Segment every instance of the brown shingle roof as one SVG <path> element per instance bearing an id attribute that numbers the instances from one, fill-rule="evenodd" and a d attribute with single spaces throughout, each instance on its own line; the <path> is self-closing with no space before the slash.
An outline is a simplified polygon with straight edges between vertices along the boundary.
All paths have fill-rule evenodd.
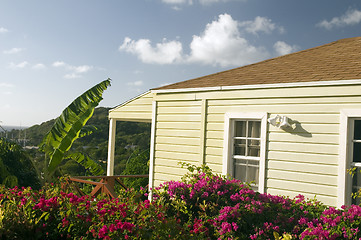
<path id="1" fill-rule="evenodd" d="M 193 79 L 172 84 L 154 89 L 158 90 L 212 87 L 263 84 L 303 82 L 321 81 L 342 80 L 361 79 L 361 37 L 354 37 L 340 40 L 324 45 L 271 59 L 245 66 Z"/>

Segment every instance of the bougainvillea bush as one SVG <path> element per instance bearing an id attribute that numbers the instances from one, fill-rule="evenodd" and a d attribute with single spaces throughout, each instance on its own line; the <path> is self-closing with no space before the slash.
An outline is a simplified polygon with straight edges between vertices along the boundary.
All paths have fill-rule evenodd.
<path id="1" fill-rule="evenodd" d="M 361 208 L 357 206 L 351 206 L 338 209 L 326 206 L 314 200 L 308 200 L 300 195 L 293 199 L 254 192 L 248 185 L 237 180 L 229 179 L 213 174 L 207 166 L 198 167 L 186 165 L 190 173 L 184 176 L 181 181 L 174 181 L 166 182 L 157 188 L 153 190 L 153 202 L 148 201 L 147 194 L 144 190 L 129 190 L 120 192 L 118 199 L 107 199 L 101 196 L 94 199 L 88 196 L 78 196 L 57 185 L 48 185 L 37 191 L 27 188 L 18 188 L 8 189 L 0 186 L 0 239 L 218 239 L 361 239 Z"/>

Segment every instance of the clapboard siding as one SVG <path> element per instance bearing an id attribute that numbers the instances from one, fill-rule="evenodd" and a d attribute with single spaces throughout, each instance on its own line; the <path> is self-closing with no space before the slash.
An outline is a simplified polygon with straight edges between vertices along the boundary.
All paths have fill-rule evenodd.
<path id="1" fill-rule="evenodd" d="M 188 162 L 197 165 L 203 160 L 217 173 L 222 173 L 224 134 L 224 121 L 226 112 L 239 113 L 265 112 L 270 117 L 281 115 L 287 116 L 294 129 L 283 130 L 267 124 L 266 151 L 266 180 L 265 184 L 267 193 L 294 196 L 301 194 L 313 198 L 316 194 L 318 199 L 329 205 L 336 205 L 338 176 L 338 165 L 340 122 L 340 110 L 345 109 L 361 109 L 361 85 L 347 86 L 290 87 L 286 88 L 253 89 L 174 93 L 157 93 L 154 99 L 157 103 L 155 150 L 155 184 L 165 180 L 176 180 L 186 171 L 179 166 L 178 161 Z M 203 139 L 202 128 L 205 130 Z"/>
<path id="2" fill-rule="evenodd" d="M 128 102 L 113 109 L 109 111 L 109 118 L 118 119 L 116 120 L 125 121 L 151 122 L 152 116 L 152 105 L 154 93 L 149 92 L 133 99 Z"/>
<path id="3" fill-rule="evenodd" d="M 289 152 L 279 151 L 269 150 L 267 153 L 267 157 L 268 161 L 275 160 L 280 160 L 290 162 L 311 163 L 316 163 L 332 165 L 337 165 L 338 163 L 338 155 L 321 154 L 317 153 L 302 153 L 302 154 L 295 152 Z"/>
<path id="4" fill-rule="evenodd" d="M 339 122 L 339 116 L 338 114 L 334 114 L 314 113 L 310 114 L 304 113 L 294 114 L 288 113 L 287 116 L 288 117 L 292 120 L 296 120 L 303 124 L 310 123 L 316 123 L 324 122 L 326 118 L 327 119 L 327 123 L 332 124 L 338 124 Z M 224 121 L 224 116 L 225 115 L 223 113 L 208 115 L 206 120 L 210 123 L 223 123 Z M 269 116 L 272 117 L 276 115 L 274 114 Z"/>
<path id="5" fill-rule="evenodd" d="M 277 131 L 278 132 L 268 132 L 268 140 L 271 142 L 276 141 L 281 142 L 285 142 L 306 143 L 314 143 L 316 142 L 320 144 L 327 144 L 338 145 L 339 141 L 339 135 L 337 134 L 329 134 L 325 133 L 319 134 L 314 134 L 306 136 L 294 134 L 290 134 L 285 132 L 281 132 Z"/>
<path id="6" fill-rule="evenodd" d="M 177 137 L 173 136 L 167 136 L 165 137 L 161 136 L 156 138 L 156 143 L 159 144 L 171 144 L 182 145 L 186 145 L 199 146 L 200 144 L 200 139 L 198 138 Z"/>
<path id="7" fill-rule="evenodd" d="M 314 173 L 292 172 L 282 169 L 267 169 L 267 177 L 270 179 L 280 179 L 289 181 L 300 182 L 317 184 L 334 186 L 335 188 L 337 185 L 337 180 L 334 176 L 330 175 L 323 175 Z"/>
<path id="8" fill-rule="evenodd" d="M 318 195 L 323 195 L 336 197 L 337 195 L 337 188 L 336 186 L 326 185 L 317 184 L 301 182 L 285 180 L 277 179 L 268 179 L 267 182 L 267 187 L 271 188 L 280 189 L 284 189 L 289 191 L 298 192 L 302 192 L 311 194 L 314 193 L 318 193 Z"/>
<path id="9" fill-rule="evenodd" d="M 267 163 L 269 169 L 273 169 L 286 170 L 293 172 L 315 173 L 328 175 L 337 176 L 338 172 L 337 173 L 338 169 L 337 165 L 334 165 L 315 163 L 291 162 L 274 160 L 269 160 Z"/>
<path id="10" fill-rule="evenodd" d="M 201 157 L 200 139 L 201 135 L 201 101 L 166 101 L 157 103 L 157 115 L 155 145 L 155 179 L 159 181 L 164 180 L 177 179 L 188 171 L 177 163 L 181 162 L 186 162 L 197 165 L 199 164 Z"/>

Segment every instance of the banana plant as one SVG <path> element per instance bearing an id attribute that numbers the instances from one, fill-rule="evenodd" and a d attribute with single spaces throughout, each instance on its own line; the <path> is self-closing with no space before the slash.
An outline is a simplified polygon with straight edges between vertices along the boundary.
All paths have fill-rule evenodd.
<path id="1" fill-rule="evenodd" d="M 101 82 L 85 92 L 73 101 L 69 106 L 64 109 L 62 113 L 55 121 L 53 126 L 43 139 L 39 146 L 45 153 L 46 157 L 46 175 L 52 174 L 64 158 L 66 153 L 71 147 L 75 140 L 80 137 L 81 130 L 82 130 L 87 122 L 93 114 L 95 108 L 103 98 L 102 97 L 103 92 L 110 86 L 111 79 L 108 79 Z M 98 164 L 89 158 L 78 155 L 73 158 L 92 172 L 98 174 L 103 174 L 101 167 L 96 167 Z"/>

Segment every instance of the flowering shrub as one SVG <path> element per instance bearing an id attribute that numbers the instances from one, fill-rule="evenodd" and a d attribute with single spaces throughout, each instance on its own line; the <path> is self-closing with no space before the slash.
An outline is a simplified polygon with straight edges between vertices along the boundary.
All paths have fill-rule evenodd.
<path id="1" fill-rule="evenodd" d="M 30 188 L 18 188 L 8 189 L 0 186 L 0 239 L 357 239 L 361 238 L 361 207 L 357 206 L 344 207 L 340 209 L 325 206 L 315 200 L 308 200 L 300 195 L 293 199 L 254 192 L 248 185 L 236 180 L 232 180 L 213 174 L 207 166 L 199 167 L 186 165 L 190 171 L 181 181 L 172 181 L 166 182 L 153 191 L 154 200 L 150 202 L 146 199 L 144 190 L 137 191 L 131 190 L 121 192 L 118 199 L 106 199 L 101 196 L 95 199 L 88 196 L 78 196 L 57 186 L 50 185 L 43 187 L 40 191 L 35 191 Z"/>

